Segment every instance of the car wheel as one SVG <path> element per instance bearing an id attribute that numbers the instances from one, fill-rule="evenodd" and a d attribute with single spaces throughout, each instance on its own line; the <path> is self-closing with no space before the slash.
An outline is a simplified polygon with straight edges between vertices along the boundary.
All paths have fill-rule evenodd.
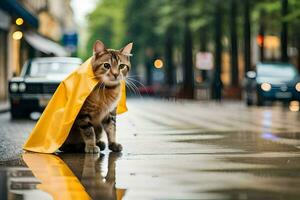
<path id="1" fill-rule="evenodd" d="M 257 100 L 256 105 L 259 106 L 263 106 L 265 102 L 263 98 L 262 99 L 261 95 L 257 94 Z"/>
<path id="2" fill-rule="evenodd" d="M 255 103 L 254 102 L 253 98 L 251 98 L 251 94 L 247 91 L 244 91 L 246 92 L 243 92 L 243 98 L 247 106 L 251 106 Z"/>
<path id="3" fill-rule="evenodd" d="M 25 117 L 25 116 L 23 112 L 12 109 L 11 109 L 10 113 L 11 115 L 11 119 L 20 119 Z"/>
<path id="4" fill-rule="evenodd" d="M 253 105 L 253 101 L 252 100 L 247 98 L 246 101 L 247 106 L 252 106 Z"/>

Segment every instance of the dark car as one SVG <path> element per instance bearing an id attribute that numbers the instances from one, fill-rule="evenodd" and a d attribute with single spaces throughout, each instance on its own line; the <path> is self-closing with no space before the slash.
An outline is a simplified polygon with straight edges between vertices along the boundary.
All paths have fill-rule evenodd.
<path id="1" fill-rule="evenodd" d="M 247 105 L 252 105 L 254 104 L 259 105 L 263 105 L 267 101 L 281 101 L 288 102 L 293 100 L 300 101 L 300 82 L 299 75 L 294 65 L 289 64 L 285 63 L 261 63 L 256 65 L 256 71 L 251 71 L 247 72 L 245 83 L 245 98 Z"/>
<path id="2" fill-rule="evenodd" d="M 62 80 L 82 63 L 81 59 L 77 58 L 67 57 L 49 57 L 45 58 L 37 58 L 30 60 L 23 65 L 22 71 L 19 77 L 12 78 L 9 82 L 9 94 L 11 109 L 11 118 L 19 118 L 29 116 L 27 115 L 36 113 L 34 118 L 38 118 L 39 113 L 41 113 L 46 106 L 56 89 Z"/>

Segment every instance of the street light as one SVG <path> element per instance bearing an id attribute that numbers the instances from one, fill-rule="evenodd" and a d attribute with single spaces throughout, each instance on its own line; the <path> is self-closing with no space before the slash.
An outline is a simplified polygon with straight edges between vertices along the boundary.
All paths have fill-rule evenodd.
<path id="1" fill-rule="evenodd" d="M 154 67 L 158 69 L 162 68 L 163 66 L 163 61 L 160 59 L 156 59 L 154 62 Z"/>
<path id="2" fill-rule="evenodd" d="M 19 40 L 23 37 L 23 33 L 20 31 L 15 31 L 12 35 L 13 39 L 15 40 Z"/>
<path id="3" fill-rule="evenodd" d="M 20 18 L 17 18 L 15 22 L 16 24 L 16 25 L 20 26 L 21 25 L 25 22 L 24 21 L 23 19 L 19 17 Z"/>

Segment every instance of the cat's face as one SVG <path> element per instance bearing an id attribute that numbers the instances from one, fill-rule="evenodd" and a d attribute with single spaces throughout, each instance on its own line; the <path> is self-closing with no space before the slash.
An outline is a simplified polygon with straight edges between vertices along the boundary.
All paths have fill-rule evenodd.
<path id="1" fill-rule="evenodd" d="M 131 55 L 132 43 L 127 44 L 125 47 L 120 50 L 106 49 L 104 45 L 101 41 L 97 40 L 94 45 L 93 49 L 94 55 L 92 61 L 92 65 L 94 74 L 101 84 L 108 87 L 115 87 L 119 85 L 121 81 L 126 77 L 131 67 L 129 58 Z"/>

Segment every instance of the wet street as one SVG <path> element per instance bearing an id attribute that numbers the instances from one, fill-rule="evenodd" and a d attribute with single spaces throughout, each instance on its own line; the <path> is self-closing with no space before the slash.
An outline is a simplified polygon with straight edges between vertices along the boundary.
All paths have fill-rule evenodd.
<path id="1" fill-rule="evenodd" d="M 35 123 L 29 120 L 11 121 L 8 113 L 0 114 L 0 189 L 1 199 L 15 200 L 20 199 L 32 200 L 55 199 L 106 199 L 124 200 L 173 199 L 238 199 L 242 200 L 251 199 L 270 199 L 275 200 L 300 199 L 300 113 L 279 106 L 269 107 L 257 107 L 247 108 L 243 103 L 235 102 L 227 102 L 221 103 L 190 101 L 172 101 L 148 99 L 130 99 L 128 103 L 129 112 L 119 116 L 117 120 L 117 133 L 119 141 L 124 146 L 122 154 L 110 153 L 107 149 L 99 155 L 83 154 L 59 154 L 55 155 L 23 153 L 21 147 Z"/>

